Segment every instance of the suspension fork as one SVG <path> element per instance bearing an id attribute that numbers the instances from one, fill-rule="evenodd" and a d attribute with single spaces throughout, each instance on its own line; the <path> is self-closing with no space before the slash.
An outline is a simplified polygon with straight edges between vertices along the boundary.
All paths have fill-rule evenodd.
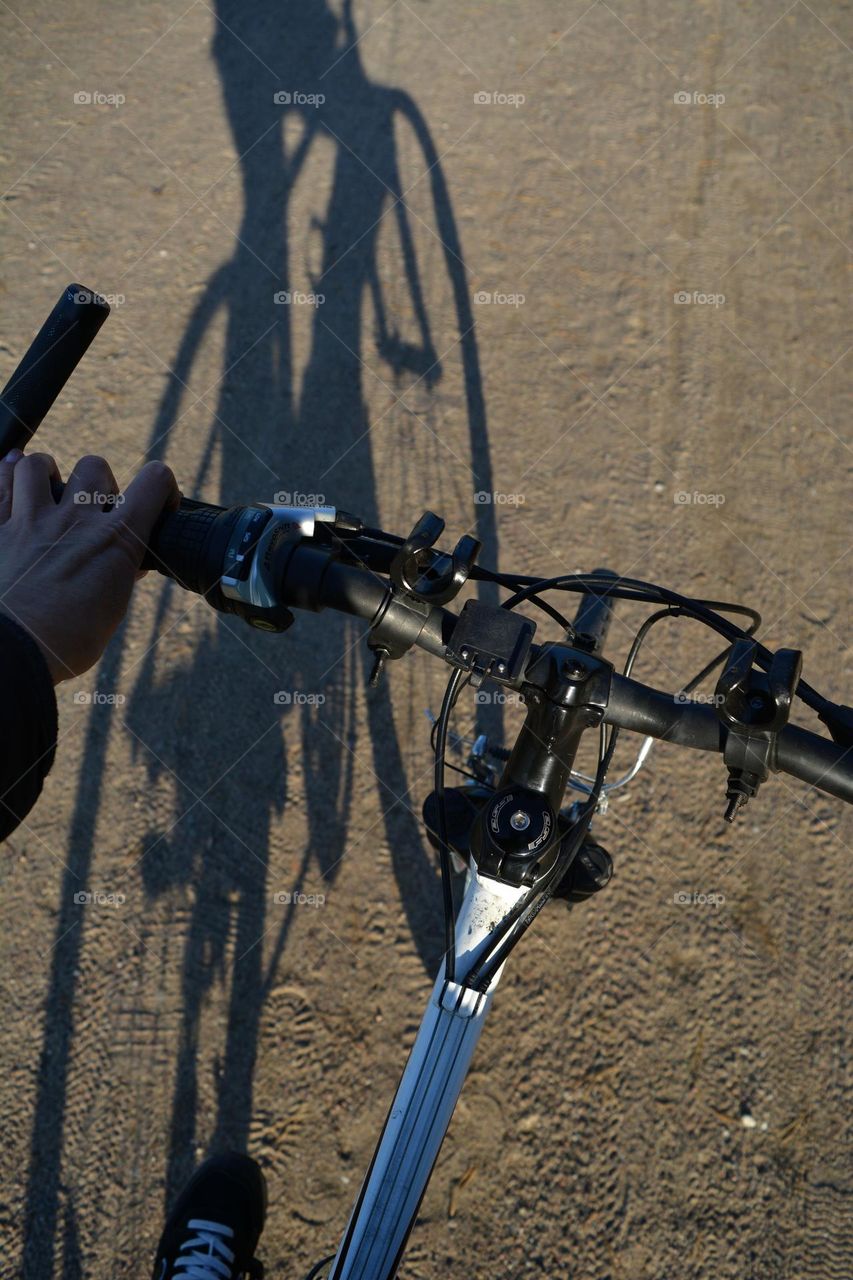
<path id="1" fill-rule="evenodd" d="M 393 1280 L 465 1078 L 502 968 L 497 969 L 485 993 L 466 985 L 466 979 L 488 949 L 503 919 L 555 863 L 561 846 L 557 818 L 582 732 L 600 723 L 607 705 L 612 667 L 594 654 L 564 644 L 538 649 L 526 671 L 522 691 L 528 707 L 524 725 L 504 770 L 499 791 L 476 819 L 472 847 L 474 859 L 456 924 L 456 981 L 448 982 L 442 965 L 372 1161 L 327 1280 Z"/>
<path id="2" fill-rule="evenodd" d="M 474 868 L 469 874 L 465 893 L 456 922 L 456 982 L 446 982 L 443 965 L 439 974 L 345 1234 L 328 1275 L 328 1280 L 393 1280 L 475 1050 L 501 971 L 484 994 L 465 987 L 465 977 L 489 943 L 492 932 L 525 891 L 479 877 Z"/>

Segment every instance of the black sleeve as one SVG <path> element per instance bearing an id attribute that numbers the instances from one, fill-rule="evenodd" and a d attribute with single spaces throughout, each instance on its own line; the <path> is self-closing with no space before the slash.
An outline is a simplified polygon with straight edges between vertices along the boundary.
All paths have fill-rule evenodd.
<path id="1" fill-rule="evenodd" d="M 57 734 L 57 708 L 51 677 L 42 652 L 29 634 L 9 617 L 0 613 L 0 842 L 11 834 L 35 804 L 54 759 Z"/>

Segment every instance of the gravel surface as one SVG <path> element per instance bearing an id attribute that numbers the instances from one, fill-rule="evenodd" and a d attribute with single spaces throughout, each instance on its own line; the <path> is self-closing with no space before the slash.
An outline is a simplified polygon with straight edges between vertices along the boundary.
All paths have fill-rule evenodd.
<path id="1" fill-rule="evenodd" d="M 830 696 L 852 699 L 851 643 L 850 82 L 853 7 L 845 1 L 453 3 L 447 0 L 149 2 L 13 0 L 0 6 L 4 109 L 0 370 L 5 377 L 69 279 L 110 296 L 114 313 L 39 435 L 66 471 L 83 452 L 105 453 L 123 484 L 146 456 L 166 458 L 187 494 L 223 504 L 313 493 L 403 534 L 427 506 L 484 541 L 483 562 L 546 575 L 603 565 L 683 590 L 756 605 L 766 644 L 804 649 L 806 678 Z M 98 670 L 59 689 L 61 749 L 39 806 L 3 849 L 3 1031 L 0 1037 L 0 1276 L 117 1280 L 147 1275 L 166 1203 L 208 1150 L 243 1145 L 264 1164 L 272 1203 L 261 1252 L 271 1277 L 300 1277 L 336 1244 L 416 1028 L 441 948 L 440 886 L 418 813 L 431 783 L 426 709 L 438 710 L 445 675 L 423 655 L 396 664 L 373 692 L 359 626 L 307 615 L 283 638 L 255 634 L 150 575 Z M 430 1186 L 400 1276 L 602 1280 L 809 1280 L 852 1275 L 853 822 L 837 802 L 779 777 L 727 828 L 722 762 L 663 748 L 595 826 L 617 863 L 612 887 L 572 915 L 551 906 L 512 960 Z M 636 674 L 676 690 L 716 651 L 695 623 L 658 628 Z M 455 727 L 512 733 L 519 708 L 469 701 Z M 626 604 L 614 625 L 612 657 L 622 661 L 644 609 Z"/>

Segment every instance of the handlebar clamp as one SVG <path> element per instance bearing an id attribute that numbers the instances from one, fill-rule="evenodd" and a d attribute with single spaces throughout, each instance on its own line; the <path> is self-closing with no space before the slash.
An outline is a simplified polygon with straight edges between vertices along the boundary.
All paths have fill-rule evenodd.
<path id="1" fill-rule="evenodd" d="M 717 713 L 727 732 L 724 750 L 724 761 L 728 770 L 726 821 L 731 823 L 740 809 L 753 797 L 775 767 L 777 737 L 789 721 L 791 704 L 800 678 L 802 655 L 798 650 L 781 649 L 776 652 L 766 673 L 753 667 L 756 643 L 748 639 L 739 639 L 734 643 L 716 687 Z"/>

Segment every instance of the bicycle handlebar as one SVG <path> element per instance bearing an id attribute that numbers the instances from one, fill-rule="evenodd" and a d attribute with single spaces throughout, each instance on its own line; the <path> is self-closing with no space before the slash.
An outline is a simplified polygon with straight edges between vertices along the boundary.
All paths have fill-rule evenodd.
<path id="1" fill-rule="evenodd" d="M 312 534 L 314 524 L 295 511 L 277 522 L 285 527 L 286 556 L 274 533 L 264 547 L 266 575 L 257 572 L 259 555 L 254 556 L 252 590 L 246 588 L 246 549 L 260 547 L 258 526 L 266 519 L 263 508 L 223 508 L 183 498 L 178 511 L 165 514 L 155 526 L 142 568 L 153 568 L 203 596 L 216 608 L 241 615 L 256 626 L 282 630 L 291 620 L 288 607 L 313 610 L 329 607 L 362 618 L 374 627 L 391 601 L 391 588 L 380 576 L 389 570 L 392 551 L 377 546 L 363 568 L 311 547 L 310 541 L 293 541 L 293 533 Z M 0 456 L 13 447 L 25 447 L 109 313 L 109 305 L 95 292 L 69 284 L 0 396 Z M 726 731 L 713 707 L 684 701 L 624 677 L 613 675 L 604 722 L 682 746 L 718 752 L 725 748 Z M 776 737 L 770 765 L 842 799 L 853 803 L 853 749 L 845 744 L 853 738 L 853 712 L 827 703 L 819 715 L 846 740 L 840 744 L 795 726 L 786 726 Z M 573 630 L 587 632 L 593 654 L 601 651 L 611 615 L 607 594 L 593 590 L 583 599 Z M 458 618 L 453 612 L 437 606 L 429 610 L 417 635 L 407 641 L 443 658 Z M 361 525 L 350 517 L 328 510 L 313 517 L 351 533 Z M 246 512 L 256 512 L 254 521 L 245 519 Z M 246 599 L 261 598 L 261 608 Z M 280 562 L 285 574 L 276 580 Z"/>
<path id="2" fill-rule="evenodd" d="M 684 700 L 614 672 L 604 723 L 678 746 L 721 754 L 725 745 L 725 731 L 713 706 Z M 798 726 L 787 726 L 777 738 L 775 768 L 853 804 L 853 751 Z M 312 593 L 305 584 L 286 599 L 295 608 L 330 608 L 362 618 L 369 623 L 374 620 L 388 591 L 370 572 L 332 561 L 318 583 L 317 604 L 309 604 Z M 446 608 L 433 608 L 416 646 L 442 658 L 458 616 Z M 308 563 L 299 564 L 297 558 L 311 553 L 307 550 L 295 552 L 291 562 L 294 578 Z"/>
<path id="3" fill-rule="evenodd" d="M 614 673 L 605 722 L 621 728 L 676 745 L 711 752 L 724 751 L 726 734 L 714 707 L 681 699 Z M 776 772 L 783 772 L 849 803 L 853 803 L 853 750 L 798 726 L 788 725 L 778 734 L 774 760 L 771 765 Z"/>
<path id="4" fill-rule="evenodd" d="M 276 601 L 281 608 L 318 612 L 328 608 L 361 619 L 373 629 L 382 619 L 394 594 L 385 576 L 394 548 L 376 546 L 357 537 L 349 542 L 292 537 L 279 543 L 274 577 Z M 215 607 L 240 614 L 240 602 L 224 594 L 221 583 L 233 565 L 222 567 L 242 513 L 256 509 L 214 507 L 184 499 L 179 510 L 162 518 L 153 536 L 144 567 L 155 567 L 187 588 L 204 594 Z M 604 723 L 682 747 L 718 753 L 725 749 L 726 731 L 713 706 L 687 700 L 614 673 Z M 807 730 L 789 724 L 778 736 L 770 767 L 853 804 L 853 750 Z M 411 644 L 443 659 L 460 615 L 442 606 L 434 606 L 425 612 L 420 630 Z M 602 598 L 582 607 L 577 616 L 591 619 L 597 642 L 605 632 L 609 606 Z M 359 558 L 371 562 L 372 568 L 351 561 Z M 334 530 L 334 520 L 328 520 L 325 527 Z M 350 562 L 339 556 L 342 547 Z"/>

